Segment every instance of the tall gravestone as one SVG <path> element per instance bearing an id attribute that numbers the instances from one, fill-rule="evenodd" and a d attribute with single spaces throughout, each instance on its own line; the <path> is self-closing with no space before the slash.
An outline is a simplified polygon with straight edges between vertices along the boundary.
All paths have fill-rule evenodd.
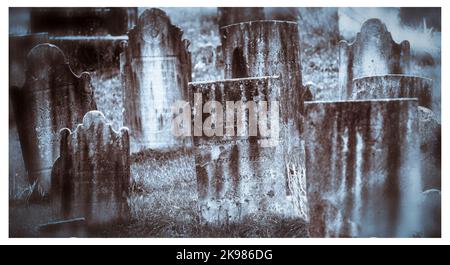
<path id="1" fill-rule="evenodd" d="M 17 125 L 21 147 L 29 179 L 32 182 L 37 180 L 43 193 L 48 193 L 50 189 L 51 169 L 53 163 L 59 154 L 59 130 L 63 128 L 71 128 L 80 122 L 84 114 L 90 110 L 97 108 L 93 96 L 93 92 L 90 82 L 90 74 L 85 72 L 78 76 L 73 73 L 62 51 L 56 46 L 49 44 L 40 44 L 32 49 L 27 56 L 26 79 L 24 86 L 20 88 L 15 88 L 11 92 L 13 107 Z"/>
<path id="2" fill-rule="evenodd" d="M 116 132 L 100 111 L 90 111 L 84 117 L 82 123 L 78 125 L 73 132 L 67 128 L 61 129 L 60 154 L 53 167 L 52 176 L 52 200 L 63 218 L 84 218 L 87 225 L 92 226 L 106 224 L 127 219 L 128 213 L 127 197 L 129 193 L 130 184 L 129 137 L 127 128 L 122 128 Z"/>
<path id="3" fill-rule="evenodd" d="M 420 235 L 422 231 L 421 222 L 421 199 L 422 185 L 420 177 L 420 166 L 418 160 L 417 99 L 394 99 L 316 102 L 305 102 L 305 129 L 304 133 L 306 156 L 307 195 L 309 204 L 310 224 L 309 232 L 312 237 L 411 237 Z"/>
<path id="4" fill-rule="evenodd" d="M 300 50 L 298 24 L 293 22 L 269 20 L 267 21 L 254 21 L 235 24 L 227 26 L 221 28 L 221 38 L 226 79 L 276 75 L 280 75 L 280 101 L 287 103 L 281 105 L 282 118 L 285 123 L 289 122 L 300 132 L 301 116 L 303 108 L 303 92 L 301 70 Z"/>
<path id="5" fill-rule="evenodd" d="M 189 41 L 182 39 L 182 31 L 177 27 L 171 24 L 169 17 L 161 10 L 152 8 L 144 11 L 141 15 L 136 26 L 128 34 L 129 39 L 128 43 L 124 43 L 124 50 L 121 55 L 121 75 L 124 103 L 124 125 L 131 129 L 131 151 L 135 152 L 146 149 L 152 149 L 163 150 L 177 148 L 186 144 L 185 139 L 176 137 L 172 134 L 171 127 L 172 115 L 171 110 L 172 104 L 178 100 L 189 100 L 188 83 L 191 79 L 191 56 L 188 50 Z"/>
<path id="6" fill-rule="evenodd" d="M 408 41 L 404 41 L 398 44 L 392 39 L 391 33 L 387 30 L 386 25 L 382 23 L 379 19 L 369 19 L 362 25 L 361 30 L 356 36 L 355 41 L 349 44 L 346 40 L 340 42 L 339 51 L 339 91 L 341 99 L 352 99 L 352 79 L 370 76 L 392 74 L 408 74 L 410 61 L 410 45 Z"/>
<path id="7" fill-rule="evenodd" d="M 300 143 L 300 138 L 292 137 L 291 125 L 279 118 L 274 117 L 273 113 L 279 116 L 281 106 L 287 103 L 280 97 L 281 85 L 280 78 L 272 76 L 223 80 L 222 81 L 189 83 L 195 95 L 192 104 L 194 109 L 194 144 L 200 213 L 203 221 L 216 224 L 238 223 L 247 218 L 262 218 L 273 217 L 304 220 L 307 214 L 305 205 L 304 176 Z M 209 126 L 216 128 L 222 135 L 215 134 L 210 135 L 204 130 Z M 245 104 L 255 103 L 255 108 L 242 109 L 237 107 L 238 102 Z M 251 132 L 251 123 L 258 121 L 258 131 Z M 261 131 L 261 125 L 272 131 L 268 134 Z M 266 102 L 267 115 L 263 114 L 264 102 Z M 245 129 L 241 131 L 237 128 L 241 125 Z M 200 131 L 200 135 L 195 134 L 195 130 Z M 231 107 L 233 111 L 225 112 Z"/>

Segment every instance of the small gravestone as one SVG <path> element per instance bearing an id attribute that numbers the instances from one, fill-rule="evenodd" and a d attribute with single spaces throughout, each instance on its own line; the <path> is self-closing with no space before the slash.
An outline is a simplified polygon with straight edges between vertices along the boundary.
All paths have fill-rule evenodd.
<path id="1" fill-rule="evenodd" d="M 346 40 L 340 42 L 339 51 L 339 91 L 341 99 L 352 99 L 352 79 L 370 76 L 392 74 L 408 74 L 410 61 L 410 46 L 408 41 L 404 41 L 398 44 L 392 39 L 391 33 L 387 30 L 386 25 L 382 23 L 379 19 L 369 19 L 361 26 L 361 31 L 357 34 L 354 42 L 349 44 Z"/>
<path id="2" fill-rule="evenodd" d="M 240 23 L 222 27 L 221 30 L 221 39 L 226 79 L 278 75 L 280 76 L 281 88 L 280 101 L 285 103 L 280 106 L 282 114 L 289 114 L 282 117 L 285 122 L 289 119 L 293 120 L 296 125 L 300 126 L 300 122 L 303 105 L 302 93 L 303 89 L 302 82 L 300 52 L 300 45 L 298 29 L 298 24 L 294 22 L 268 20 L 266 21 L 255 21 Z"/>
<path id="3" fill-rule="evenodd" d="M 139 18 L 137 25 L 128 33 L 129 41 L 124 44 L 124 50 L 121 55 L 121 74 L 124 102 L 124 125 L 131 129 L 131 149 L 132 153 L 147 149 L 163 150 L 179 148 L 187 144 L 184 138 L 177 138 L 171 132 L 171 122 L 172 118 L 171 107 L 178 100 L 189 100 L 188 83 L 191 79 L 191 56 L 188 50 L 189 41 L 181 39 L 183 32 L 177 27 L 173 25 L 165 12 L 159 9 L 152 8 L 144 11 Z"/>
<path id="4" fill-rule="evenodd" d="M 415 76 L 390 74 L 388 75 L 372 76 L 357 78 L 353 79 L 352 99 L 371 99 L 394 98 L 418 98 L 418 105 L 424 107 L 431 108 L 432 102 L 432 89 L 433 83 L 432 79 Z"/>
<path id="5" fill-rule="evenodd" d="M 63 218 L 77 218 L 82 217 L 86 219 L 86 224 L 90 226 L 101 225 L 126 220 L 128 213 L 127 198 L 130 186 L 129 137 L 127 128 L 122 128 L 117 133 L 106 120 L 102 113 L 98 111 L 90 111 L 84 116 L 82 124 L 79 124 L 73 132 L 66 128 L 61 130 L 60 151 L 60 156 L 53 166 L 52 175 L 52 199 L 55 206 L 59 208 L 60 214 Z"/>
<path id="6" fill-rule="evenodd" d="M 306 203 L 304 191 L 304 175 L 300 140 L 292 123 L 284 122 L 280 117 L 280 105 L 286 104 L 280 100 L 280 79 L 272 76 L 234 79 L 211 82 L 189 83 L 195 97 L 192 102 L 194 118 L 193 127 L 198 194 L 199 198 L 198 205 L 202 220 L 209 223 L 218 224 L 240 223 L 247 218 L 276 218 L 306 220 Z M 259 126 L 265 127 L 271 132 L 263 134 L 260 127 L 252 133 L 256 120 Z M 240 102 L 249 108 L 242 110 L 237 107 Z M 215 128 L 213 133 L 205 131 L 208 127 Z M 262 109 L 265 101 L 267 113 Z M 255 108 L 250 107 L 255 103 Z M 239 128 L 244 128 L 241 132 Z"/>
<path id="7" fill-rule="evenodd" d="M 309 231 L 311 237 L 412 237 L 421 233 L 421 215 L 420 196 L 422 189 L 420 174 L 420 166 L 418 162 L 417 99 L 393 99 L 316 102 L 305 102 L 305 125 L 304 136 L 305 142 L 307 191 L 310 219 Z"/>
<path id="8" fill-rule="evenodd" d="M 32 49 L 27 56 L 26 79 L 24 87 L 12 89 L 11 96 L 22 151 L 30 182 L 38 181 L 40 190 L 44 195 L 50 191 L 51 168 L 53 163 L 59 155 L 59 130 L 66 127 L 71 128 L 80 122 L 83 116 L 87 111 L 96 109 L 89 74 L 85 72 L 78 76 L 73 73 L 62 51 L 56 46 L 49 44 L 40 44 Z"/>

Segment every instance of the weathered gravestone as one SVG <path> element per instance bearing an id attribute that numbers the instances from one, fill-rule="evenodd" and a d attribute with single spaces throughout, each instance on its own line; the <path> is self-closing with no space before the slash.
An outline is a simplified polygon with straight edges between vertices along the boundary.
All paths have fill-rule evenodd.
<path id="1" fill-rule="evenodd" d="M 421 171 L 423 190 L 434 189 L 441 189 L 441 125 L 436 116 L 431 110 L 423 107 L 418 107 L 418 118 L 420 142 L 419 144 L 421 153 Z"/>
<path id="2" fill-rule="evenodd" d="M 162 10 L 152 8 L 144 11 L 139 18 L 137 25 L 128 33 L 129 41 L 124 46 L 124 50 L 121 55 L 121 74 L 124 102 L 124 125 L 131 129 L 131 151 L 135 152 L 145 149 L 156 149 L 160 150 L 176 148 L 185 145 L 186 138 L 177 138 L 171 132 L 171 125 L 172 117 L 171 108 L 173 103 L 180 99 L 189 100 L 188 83 L 191 79 L 191 56 L 188 50 L 189 41 L 182 39 L 182 31 L 177 27 L 171 24 L 169 17 Z"/>
<path id="3" fill-rule="evenodd" d="M 298 24 L 294 22 L 290 22 L 270 20 L 271 21 L 254 21 L 230 25 L 222 27 L 221 38 L 226 79 L 263 76 L 279 75 L 281 88 L 280 101 L 286 103 L 281 105 L 281 113 L 290 113 L 282 117 L 284 122 L 292 121 L 300 132 L 301 116 L 303 108 L 303 92 L 301 70 L 300 49 L 298 28 Z"/>
<path id="4" fill-rule="evenodd" d="M 283 121 L 282 117 L 289 114 L 282 113 L 280 118 L 280 105 L 286 104 L 280 97 L 282 87 L 278 77 L 256 77 L 207 82 L 190 83 L 190 88 L 195 93 L 193 101 L 194 111 L 194 144 L 200 213 L 203 221 L 218 224 L 236 223 L 248 218 L 279 217 L 289 219 L 306 219 L 304 183 L 300 139 L 293 128 L 292 124 Z M 239 102 L 249 107 L 243 109 L 238 107 Z M 209 127 L 214 128 L 214 133 L 205 131 Z M 268 110 L 266 115 L 264 109 Z"/>
<path id="5" fill-rule="evenodd" d="M 358 33 L 354 42 L 350 44 L 346 41 L 341 41 L 339 49 L 339 91 L 341 99 L 352 99 L 352 79 L 370 76 L 392 74 L 408 74 L 410 61 L 410 46 L 408 41 L 404 41 L 398 44 L 393 40 L 390 32 L 388 32 L 386 26 L 379 19 L 372 19 L 365 21 L 361 28 L 361 32 Z"/>
<path id="6" fill-rule="evenodd" d="M 420 176 L 420 166 L 417 162 L 418 153 L 417 116 L 417 99 L 399 99 L 314 102 L 305 102 L 305 128 L 304 133 L 306 157 L 306 173 L 310 223 L 309 233 L 313 237 L 411 237 L 422 233 L 421 220 L 420 195 L 422 191 Z"/>
<path id="7" fill-rule="evenodd" d="M 371 99 L 394 98 L 418 98 L 418 102 L 419 106 L 423 106 L 431 109 L 432 99 L 431 93 L 432 91 L 433 81 L 430 79 L 416 76 L 412 76 L 392 74 L 386 75 L 372 76 L 357 78 L 353 79 L 353 85 L 351 99 Z"/>
<path id="8" fill-rule="evenodd" d="M 128 128 L 121 128 L 119 132 L 115 131 L 100 111 L 90 111 L 84 117 L 82 123 L 78 125 L 73 132 L 66 128 L 61 130 L 60 155 L 53 167 L 52 174 L 52 200 L 64 218 L 85 218 L 87 225 L 92 226 L 105 224 L 127 219 L 128 211 L 127 197 L 129 193 L 130 181 L 129 146 Z"/>
<path id="9" fill-rule="evenodd" d="M 62 51 L 56 46 L 49 44 L 40 44 L 32 49 L 27 56 L 26 79 L 24 87 L 12 89 L 11 97 L 18 130 L 21 147 L 30 182 L 37 180 L 42 193 L 46 193 L 50 191 L 51 168 L 59 153 L 59 130 L 66 127 L 71 128 L 80 122 L 83 116 L 87 111 L 96 109 L 89 74 L 85 72 L 78 76 L 73 73 Z"/>

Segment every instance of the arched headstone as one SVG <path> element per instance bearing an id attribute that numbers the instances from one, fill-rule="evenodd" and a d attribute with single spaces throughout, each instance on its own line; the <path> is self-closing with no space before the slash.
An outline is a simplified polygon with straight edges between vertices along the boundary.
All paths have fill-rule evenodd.
<path id="1" fill-rule="evenodd" d="M 63 218 L 85 218 L 87 225 L 99 225 L 124 220 L 128 217 L 128 209 L 127 198 L 130 186 L 129 137 L 128 128 L 121 128 L 118 132 L 113 129 L 111 124 L 107 122 L 102 113 L 98 111 L 90 111 L 84 117 L 82 123 L 78 125 L 74 131 L 64 128 L 60 133 L 61 137 L 60 144 L 60 156 L 54 164 L 52 174 L 52 198 L 54 205 L 58 207 Z"/>
<path id="2" fill-rule="evenodd" d="M 339 52 L 339 89 L 340 96 L 343 100 L 352 98 L 352 79 L 376 75 L 397 74 L 408 74 L 410 61 L 410 45 L 408 41 L 404 41 L 398 44 L 392 39 L 391 33 L 387 30 L 386 25 L 382 23 L 379 19 L 369 19 L 361 26 L 361 31 L 357 34 L 354 42 L 349 44 L 346 40 L 340 41 Z"/>
<path id="3" fill-rule="evenodd" d="M 124 102 L 124 125 L 131 129 L 131 151 L 135 152 L 146 149 L 154 149 L 161 150 L 177 148 L 186 144 L 184 139 L 175 137 L 171 132 L 171 125 L 172 115 L 171 110 L 172 104 L 178 100 L 189 100 L 188 83 L 191 79 L 191 56 L 188 50 L 189 42 L 182 39 L 182 30 L 172 24 L 165 12 L 159 9 L 152 8 L 144 11 L 139 18 L 136 26 L 128 33 L 129 41 L 124 46 L 124 50 L 121 55 L 121 73 Z"/>
<path id="4" fill-rule="evenodd" d="M 73 73 L 62 51 L 56 46 L 49 44 L 40 44 L 32 49 L 27 56 L 26 79 L 24 86 L 12 90 L 12 101 L 23 155 L 30 182 L 37 180 L 42 193 L 46 193 L 50 190 L 51 168 L 53 163 L 59 155 L 59 130 L 63 128 L 72 128 L 81 121 L 84 114 L 90 110 L 96 109 L 89 73 L 85 72 L 78 76 Z"/>

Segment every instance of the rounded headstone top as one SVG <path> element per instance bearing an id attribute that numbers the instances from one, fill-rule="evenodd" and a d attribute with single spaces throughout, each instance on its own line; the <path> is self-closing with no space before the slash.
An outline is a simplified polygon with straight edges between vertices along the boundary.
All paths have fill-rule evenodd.
<path id="1" fill-rule="evenodd" d="M 62 65 L 68 64 L 65 56 L 62 50 L 56 46 L 48 43 L 43 43 L 45 44 L 40 44 L 31 49 L 27 56 L 26 67 L 29 76 L 34 80 L 42 80 L 48 78 L 50 73 Z"/>
<path id="2" fill-rule="evenodd" d="M 372 18 L 364 22 L 361 28 L 360 32 L 367 35 L 371 35 L 375 34 L 388 32 L 386 25 L 380 20 L 376 18 Z"/>

